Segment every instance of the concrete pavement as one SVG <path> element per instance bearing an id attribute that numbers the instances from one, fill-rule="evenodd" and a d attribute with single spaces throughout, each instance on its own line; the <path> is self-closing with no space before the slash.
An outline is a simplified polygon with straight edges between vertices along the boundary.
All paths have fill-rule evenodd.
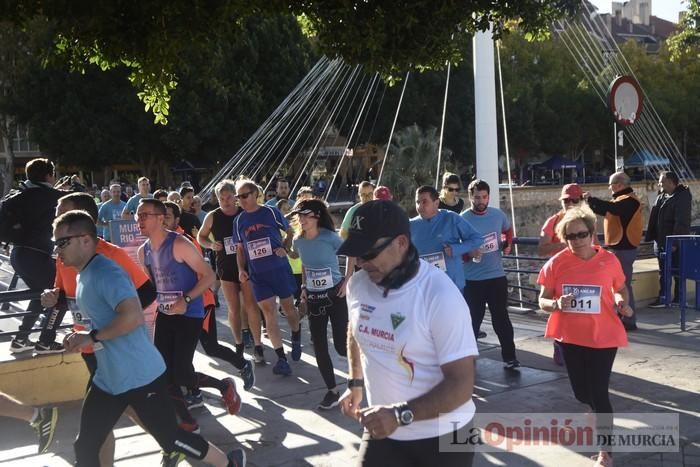
<path id="1" fill-rule="evenodd" d="M 223 448 L 231 448 L 240 444 L 246 449 L 250 466 L 328 466 L 337 467 L 356 464 L 360 430 L 358 423 L 342 416 L 338 410 L 323 412 L 314 408 L 326 392 L 315 364 L 305 322 L 304 354 L 300 362 L 292 364 L 294 376 L 283 378 L 271 374 L 271 365 L 256 368 L 257 383 L 251 392 L 243 392 L 237 379 L 244 403 L 240 416 L 232 417 L 226 413 L 219 396 L 214 392 L 205 392 L 205 409 L 195 409 L 204 436 Z M 677 308 L 659 310 L 641 309 L 638 314 L 639 330 L 630 334 L 630 346 L 618 352 L 611 382 L 612 402 L 616 412 L 657 412 L 674 411 L 680 414 L 682 446 L 677 454 L 619 453 L 614 457 L 616 466 L 700 466 L 700 314 L 689 310 L 688 331 L 680 332 Z M 546 316 L 534 313 L 512 314 L 519 360 L 524 364 L 519 374 L 505 374 L 500 363 L 500 352 L 489 322 L 482 327 L 489 335 L 480 342 L 475 398 L 478 412 L 586 412 L 586 408 L 574 399 L 565 370 L 551 362 L 552 343 L 542 337 Z M 58 433 L 50 454 L 37 456 L 34 433 L 25 423 L 0 417 L 0 463 L 4 466 L 64 466 L 73 463 L 72 442 L 78 428 L 80 403 L 62 404 Z M 589 466 L 593 464 L 588 453 L 578 453 L 562 448 L 548 448 L 527 456 L 502 452 L 477 454 L 474 466 Z M 149 466 L 160 464 L 159 448 L 155 441 L 127 419 L 123 417 L 115 431 L 117 439 L 116 466 Z M 234 371 L 229 365 L 198 353 L 195 364 L 197 369 L 216 376 L 223 376 Z M 345 381 L 347 361 L 334 355 L 338 383 Z M 230 336 L 222 319 L 219 335 L 230 342 Z M 267 347 L 266 356 L 273 359 L 273 351 Z M 289 344 L 289 333 L 284 337 Z"/>

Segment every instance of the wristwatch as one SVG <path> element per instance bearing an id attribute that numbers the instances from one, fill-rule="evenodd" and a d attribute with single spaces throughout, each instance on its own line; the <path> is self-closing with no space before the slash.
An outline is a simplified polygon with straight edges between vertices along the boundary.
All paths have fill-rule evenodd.
<path id="1" fill-rule="evenodd" d="M 349 390 L 350 389 L 355 388 L 355 387 L 364 388 L 364 380 L 362 379 L 349 379 L 347 385 Z"/>
<path id="2" fill-rule="evenodd" d="M 192 300 L 192 298 L 188 295 L 184 295 L 184 300 L 188 305 Z"/>
<path id="3" fill-rule="evenodd" d="M 99 331 L 98 329 L 92 329 L 89 333 L 91 340 L 95 343 L 101 342 L 100 341 L 96 336 Z"/>
<path id="4" fill-rule="evenodd" d="M 394 410 L 397 422 L 401 426 L 406 426 L 411 424 L 414 420 L 414 415 L 412 411 L 409 407 L 407 403 L 402 403 L 394 406 Z"/>

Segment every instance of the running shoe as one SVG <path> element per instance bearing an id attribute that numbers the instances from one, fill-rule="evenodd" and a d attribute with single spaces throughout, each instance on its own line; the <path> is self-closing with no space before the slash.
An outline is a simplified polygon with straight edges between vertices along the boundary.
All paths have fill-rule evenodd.
<path id="1" fill-rule="evenodd" d="M 166 453 L 165 451 L 161 451 L 162 454 L 161 467 L 174 467 L 184 460 L 186 456 L 183 453 L 175 451 L 174 452 Z"/>
<path id="2" fill-rule="evenodd" d="M 299 361 L 301 357 L 302 351 L 301 340 L 299 339 L 297 340 L 292 340 L 292 347 L 291 356 L 293 361 Z"/>
<path id="3" fill-rule="evenodd" d="M 222 391 L 222 397 L 225 404 L 227 408 L 229 414 L 236 415 L 240 411 L 241 405 L 241 400 L 239 394 L 237 393 L 234 380 L 231 378 L 227 378 L 222 381 L 227 385 L 224 391 Z"/>
<path id="4" fill-rule="evenodd" d="M 555 341 L 554 343 L 553 341 L 553 360 L 557 366 L 564 366 L 565 363 L 563 354 L 560 343 Z"/>
<path id="5" fill-rule="evenodd" d="M 251 362 L 247 360 L 244 367 L 240 370 L 239 374 L 243 381 L 244 385 L 244 390 L 248 391 L 254 386 L 255 382 L 255 375 L 254 368 Z"/>
<path id="6" fill-rule="evenodd" d="M 204 406 L 202 393 L 199 391 L 197 392 L 188 392 L 184 397 L 185 402 L 188 409 L 192 409 L 202 407 Z"/>
<path id="7" fill-rule="evenodd" d="M 331 390 L 329 390 L 326 394 L 323 399 L 318 405 L 318 409 L 323 410 L 329 410 L 339 405 L 339 398 L 340 396 L 338 392 Z"/>
<path id="8" fill-rule="evenodd" d="M 244 450 L 239 448 L 232 451 L 226 456 L 229 462 L 228 467 L 246 467 L 246 455 Z"/>
<path id="9" fill-rule="evenodd" d="M 196 422 L 196 421 L 191 422 L 187 422 L 183 421 L 179 423 L 179 427 L 185 431 L 196 434 L 200 434 L 201 432 L 200 427 Z"/>
<path id="10" fill-rule="evenodd" d="M 286 359 L 280 358 L 274 366 L 272 370 L 273 374 L 286 376 L 290 376 L 292 374 L 292 370 L 289 364 Z"/>
<path id="11" fill-rule="evenodd" d="M 10 353 L 19 353 L 27 351 L 34 350 L 37 343 L 32 341 L 28 338 L 14 338 L 11 343 L 10 348 Z"/>
<path id="12" fill-rule="evenodd" d="M 659 299 L 658 297 L 656 300 L 648 305 L 647 306 L 648 308 L 657 309 L 661 308 L 665 308 L 666 306 L 665 302 L 661 301 L 660 297 Z"/>
<path id="13" fill-rule="evenodd" d="M 253 348 L 255 344 L 254 345 L 254 340 L 251 331 L 248 329 L 243 329 L 242 332 L 242 337 L 244 345 L 245 348 L 248 349 Z"/>
<path id="14" fill-rule="evenodd" d="M 58 409 L 54 407 L 47 407 L 43 408 L 39 408 L 36 420 L 29 424 L 37 432 L 39 439 L 38 453 L 40 454 L 47 451 L 53 440 L 57 424 L 58 414 Z"/>
<path id="15" fill-rule="evenodd" d="M 483 331 L 480 330 L 477 335 L 477 339 L 482 339 L 487 337 L 487 333 Z"/>
<path id="16" fill-rule="evenodd" d="M 255 349 L 253 355 L 256 365 L 265 365 L 267 362 L 265 360 L 264 354 L 262 349 Z"/>
<path id="17" fill-rule="evenodd" d="M 504 369 L 509 370 L 514 370 L 520 367 L 520 363 L 517 359 L 513 359 L 506 362 L 505 361 Z"/>
<path id="18" fill-rule="evenodd" d="M 53 342 L 46 344 L 39 342 L 37 342 L 34 349 L 37 354 L 51 354 L 64 352 L 64 346 L 57 342 Z"/>

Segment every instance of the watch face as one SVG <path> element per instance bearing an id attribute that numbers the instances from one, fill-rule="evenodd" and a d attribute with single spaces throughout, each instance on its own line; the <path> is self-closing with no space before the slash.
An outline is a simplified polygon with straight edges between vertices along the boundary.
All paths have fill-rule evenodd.
<path id="1" fill-rule="evenodd" d="M 413 422 L 414 416 L 411 410 L 409 409 L 404 409 L 401 413 L 400 417 L 403 424 L 409 424 Z"/>

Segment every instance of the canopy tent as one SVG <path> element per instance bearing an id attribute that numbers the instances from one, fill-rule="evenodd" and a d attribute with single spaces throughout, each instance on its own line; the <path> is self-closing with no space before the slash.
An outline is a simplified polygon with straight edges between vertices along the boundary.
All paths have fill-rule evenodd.
<path id="1" fill-rule="evenodd" d="M 531 167 L 534 169 L 552 170 L 573 169 L 583 169 L 583 163 L 564 158 L 563 156 L 555 156 L 540 163 L 535 164 Z"/>
<path id="2" fill-rule="evenodd" d="M 644 149 L 636 152 L 625 161 L 624 166 L 627 167 L 642 167 L 667 166 L 671 163 L 668 158 L 660 156 L 649 151 L 649 150 Z"/>

